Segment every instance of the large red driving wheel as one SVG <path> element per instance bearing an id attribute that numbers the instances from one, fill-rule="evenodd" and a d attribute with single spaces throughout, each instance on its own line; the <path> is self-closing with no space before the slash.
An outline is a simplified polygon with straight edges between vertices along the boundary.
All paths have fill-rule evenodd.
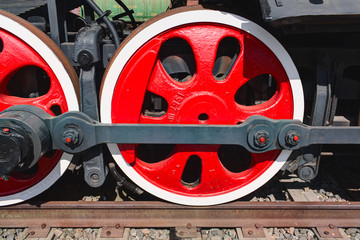
<path id="1" fill-rule="evenodd" d="M 77 95 L 73 85 L 76 81 L 76 75 L 72 67 L 66 58 L 52 41 L 43 33 L 35 27 L 22 19 L 0 10 L 0 112 L 14 105 L 30 105 L 38 107 L 53 115 L 57 115 L 70 110 L 78 110 L 78 106 Z M 73 156 L 58 151 L 47 153 L 39 160 L 37 164 L 30 169 L 26 171 L 13 172 L 10 176 L 1 176 L 0 183 L 0 205 L 7 205 L 17 203 L 28 199 L 42 192 L 52 185 L 65 171 L 72 157 Z"/>
<path id="2" fill-rule="evenodd" d="M 103 122 L 121 123 L 169 124 L 242 124 L 249 116 L 260 115 L 275 119 L 302 119 L 303 109 L 302 87 L 295 67 L 286 52 L 272 36 L 253 22 L 232 14 L 218 11 L 186 8 L 161 15 L 133 33 L 117 52 L 109 67 L 103 83 L 101 98 L 101 116 Z M 145 190 L 165 200 L 188 205 L 211 205 L 230 201 L 252 192 L 271 178 L 281 167 L 289 155 L 289 151 L 275 151 L 259 154 L 251 154 L 240 146 L 222 145 L 180 145 L 162 144 L 118 145 L 110 144 L 109 148 L 120 168 L 137 184 Z"/>

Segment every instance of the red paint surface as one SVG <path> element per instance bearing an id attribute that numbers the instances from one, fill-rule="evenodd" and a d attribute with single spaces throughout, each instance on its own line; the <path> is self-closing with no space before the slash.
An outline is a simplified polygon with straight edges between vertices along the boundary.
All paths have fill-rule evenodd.
<path id="1" fill-rule="evenodd" d="M 53 115 L 50 109 L 52 105 L 59 105 L 62 112 L 68 111 L 65 97 L 61 86 L 56 77 L 52 71 L 50 66 L 28 45 L 20 39 L 4 30 L 0 28 L 0 38 L 2 39 L 4 47 L 2 52 L 0 52 L 0 112 L 11 106 L 18 105 L 32 105 L 40 108 Z M 14 96 L 11 96 L 7 89 L 7 84 L 15 73 L 26 66 L 35 66 L 42 69 L 49 75 L 51 82 L 50 90 L 45 95 L 35 98 L 22 98 Z M 36 184 L 49 174 L 58 162 L 63 152 L 56 152 L 51 158 L 43 157 L 38 161 L 38 171 L 31 173 L 15 173 L 11 174 L 8 181 L 0 180 L 0 196 L 5 196 L 20 192 Z"/>
<path id="2" fill-rule="evenodd" d="M 281 64 L 274 54 L 261 42 L 247 33 L 225 26 L 214 24 L 198 24 L 179 27 L 158 35 L 140 48 L 129 60 L 119 77 L 115 89 L 112 102 L 112 122 L 117 123 L 185 124 L 235 124 L 245 121 L 249 116 L 260 115 L 275 119 L 291 119 L 293 115 L 293 105 L 292 94 L 289 80 Z M 211 196 L 224 194 L 240 188 L 250 183 L 270 167 L 279 154 L 279 150 L 260 154 L 252 154 L 252 162 L 250 168 L 245 171 L 238 173 L 230 172 L 224 167 L 219 159 L 217 152 L 220 146 L 216 145 L 177 145 L 168 158 L 160 162 L 150 164 L 143 161 L 137 157 L 135 145 L 118 145 L 125 160 L 133 166 L 136 171 L 151 183 L 167 191 L 187 196 Z M 164 69 L 159 59 L 159 51 L 162 43 L 172 38 L 181 38 L 187 41 L 191 47 L 194 54 L 196 65 L 196 71 L 192 79 L 184 83 L 173 80 Z M 276 79 L 277 90 L 274 96 L 264 103 L 253 106 L 245 106 L 237 104 L 234 99 L 236 93 L 239 88 L 251 79 L 262 74 L 270 74 Z M 237 39 L 241 47 L 240 54 L 228 76 L 222 82 L 214 79 L 212 72 L 219 42 L 226 37 L 231 37 Z M 141 113 L 144 97 L 146 90 L 165 98 L 169 106 L 167 113 L 161 117 L 153 117 L 145 116 Z M 190 188 L 185 186 L 181 183 L 181 177 L 187 161 L 191 155 L 196 155 L 201 158 L 202 164 L 201 182 L 198 186 Z M 210 118 L 206 121 L 202 121 L 197 118 L 204 112 Z"/>

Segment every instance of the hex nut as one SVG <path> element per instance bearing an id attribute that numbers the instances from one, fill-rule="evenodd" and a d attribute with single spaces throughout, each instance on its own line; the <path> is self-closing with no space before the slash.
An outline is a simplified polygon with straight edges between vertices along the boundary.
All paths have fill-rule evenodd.
<path id="1" fill-rule="evenodd" d="M 257 147 L 261 148 L 267 146 L 269 142 L 269 137 L 270 137 L 268 132 L 264 130 L 259 130 L 261 131 L 257 131 L 254 135 L 254 145 Z"/>

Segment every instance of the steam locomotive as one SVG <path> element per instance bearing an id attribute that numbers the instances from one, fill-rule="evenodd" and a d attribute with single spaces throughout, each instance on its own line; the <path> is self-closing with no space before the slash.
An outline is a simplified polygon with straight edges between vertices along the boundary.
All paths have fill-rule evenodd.
<path id="1" fill-rule="evenodd" d="M 80 155 L 85 182 L 98 189 L 111 174 L 117 183 L 140 194 L 145 191 L 172 203 L 198 206 L 219 204 L 235 200 L 255 191 L 280 171 L 296 172 L 301 179 L 312 180 L 317 176 L 322 151 L 328 146 L 333 151 L 338 145 L 348 147 L 355 153 L 360 140 L 360 2 L 356 0 L 202 0 L 198 1 L 182 0 L 130 0 L 124 1 L 62 0 L 2 1 L 0 5 L 0 64 L 0 205 L 5 206 L 25 201 L 45 191 L 64 174 L 74 155 Z"/>

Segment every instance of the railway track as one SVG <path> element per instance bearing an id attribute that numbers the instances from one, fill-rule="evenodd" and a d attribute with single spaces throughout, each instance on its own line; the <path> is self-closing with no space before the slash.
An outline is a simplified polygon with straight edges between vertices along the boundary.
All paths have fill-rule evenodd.
<path id="1" fill-rule="evenodd" d="M 118 196 L 113 200 L 109 194 L 88 191 L 83 187 L 83 195 L 76 189 L 65 187 L 72 185 L 65 181 L 60 181 L 52 188 L 29 203 L 8 207 L 0 208 L 0 238 L 5 239 L 102 239 L 116 238 L 121 239 L 210 239 L 256 239 L 260 238 L 272 240 L 279 239 L 288 239 L 297 240 L 306 236 L 306 240 L 327 239 L 336 239 L 359 240 L 354 236 L 359 236 L 360 203 L 357 191 L 351 185 L 359 179 L 349 172 L 339 180 L 330 177 L 333 170 L 333 164 L 336 158 L 326 158 L 322 170 L 317 179 L 312 182 L 305 182 L 293 174 L 276 177 L 245 199 L 229 204 L 211 207 L 185 207 L 158 201 L 154 202 L 140 200 L 135 202 L 122 199 Z M 75 191 L 80 194 L 77 199 L 71 197 Z M 70 180 L 74 182 L 83 181 L 80 177 Z M 53 201 L 60 198 L 63 201 Z M 345 162 L 342 168 L 346 169 Z"/>
<path id="2" fill-rule="evenodd" d="M 199 228 L 237 228 L 238 236 L 242 234 L 242 238 L 267 238 L 263 228 L 284 228 L 288 227 L 305 228 L 313 228 L 320 238 L 344 238 L 339 229 L 353 227 L 360 227 L 360 202 L 333 203 L 323 202 L 270 202 L 265 203 L 257 202 L 237 202 L 211 207 L 187 207 L 161 202 L 56 202 L 24 204 L 0 208 L 1 228 L 28 228 L 29 238 L 47 238 L 52 228 L 101 228 L 100 238 L 124 238 L 124 233 L 128 232 L 127 228 L 141 228 L 145 227 L 174 229 L 177 237 L 182 238 L 196 238 Z"/>

